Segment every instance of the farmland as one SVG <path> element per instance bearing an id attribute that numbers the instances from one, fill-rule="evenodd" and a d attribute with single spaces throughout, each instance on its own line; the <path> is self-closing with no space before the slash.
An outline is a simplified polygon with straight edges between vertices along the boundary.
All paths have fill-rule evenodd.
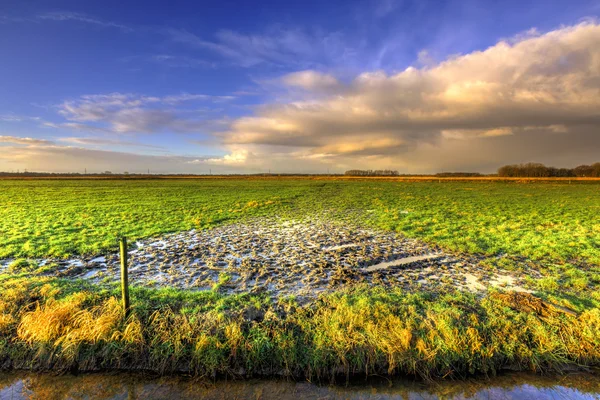
<path id="1" fill-rule="evenodd" d="M 488 253 L 506 253 L 539 259 L 547 257 L 558 260 L 581 259 L 600 264 L 600 193 L 598 184 L 581 182 L 570 184 L 564 181 L 520 184 L 513 182 L 425 182 L 274 180 L 149 180 L 139 181 L 97 180 L 0 181 L 0 258 L 46 256 L 64 257 L 73 254 L 95 254 L 115 246 L 118 234 L 137 239 L 172 232 L 193 229 L 204 229 L 253 217 L 275 215 L 291 218 L 326 210 L 332 220 L 359 219 L 363 224 L 396 231 L 460 251 Z"/>
<path id="2" fill-rule="evenodd" d="M 400 181 L 365 179 L 228 179 L 94 180 L 0 180 L 0 267 L 0 361 L 0 366 L 47 369 L 82 369 L 143 368 L 161 373 L 183 371 L 203 376 L 286 375 L 328 379 L 334 375 L 410 373 L 426 377 L 463 376 L 480 372 L 492 373 L 506 367 L 539 370 L 556 369 L 569 365 L 599 365 L 600 355 L 600 186 L 597 182 L 548 180 L 538 182 L 479 180 Z M 118 303 L 116 244 L 122 234 L 132 242 L 132 314 L 125 318 Z"/>

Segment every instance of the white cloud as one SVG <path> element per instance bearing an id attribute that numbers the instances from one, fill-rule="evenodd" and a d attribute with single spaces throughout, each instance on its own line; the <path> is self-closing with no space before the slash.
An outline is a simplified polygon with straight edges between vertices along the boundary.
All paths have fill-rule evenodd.
<path id="1" fill-rule="evenodd" d="M 205 164 L 222 165 L 241 165 L 245 164 L 252 155 L 249 151 L 244 149 L 235 150 L 230 153 L 225 155 L 221 157 L 215 157 L 203 159 L 197 159 L 190 162 L 196 164 L 201 163 Z"/>
<path id="2" fill-rule="evenodd" d="M 149 59 L 154 62 L 168 67 L 177 68 L 194 68 L 201 67 L 214 68 L 218 65 L 214 62 L 210 62 L 205 60 L 187 56 L 164 54 L 155 54 L 157 55 L 150 56 Z"/>
<path id="3" fill-rule="evenodd" d="M 104 27 L 118 28 L 119 29 L 126 32 L 132 32 L 134 29 L 128 26 L 110 21 L 106 21 L 91 17 L 85 14 L 75 12 L 65 11 L 59 11 L 55 12 L 50 12 L 38 15 L 37 19 L 43 20 L 60 21 L 74 21 Z"/>
<path id="4" fill-rule="evenodd" d="M 23 121 L 23 117 L 18 116 L 13 114 L 6 114 L 4 115 L 0 115 L 0 121 L 7 122 L 19 122 Z"/>
<path id="5" fill-rule="evenodd" d="M 308 70 L 291 73 L 281 78 L 285 85 L 297 87 L 311 91 L 318 92 L 327 92 L 341 89 L 342 87 L 341 83 L 332 75 L 322 73 L 312 70 Z"/>
<path id="6" fill-rule="evenodd" d="M 162 100 L 164 103 L 171 104 L 182 103 L 180 102 L 199 100 L 210 100 L 214 102 L 221 102 L 235 99 L 235 96 L 214 96 L 203 94 L 198 94 L 182 93 L 178 95 L 172 95 L 164 97 Z"/>
<path id="7" fill-rule="evenodd" d="M 93 146 L 118 146 L 135 147 L 153 149 L 160 150 L 164 150 L 165 148 L 161 146 L 157 146 L 143 143 L 139 142 L 127 141 L 116 139 L 105 138 L 85 137 L 63 137 L 56 140 L 66 143 L 78 145 Z"/>
<path id="8" fill-rule="evenodd" d="M 300 87 L 312 94 L 311 98 L 263 106 L 255 116 L 239 118 L 232 123 L 230 130 L 220 133 L 228 146 L 247 146 L 258 156 L 267 154 L 274 148 L 305 159 L 313 155 L 326 155 L 328 160 L 404 166 L 411 152 L 446 148 L 463 149 L 449 142 L 459 139 L 470 145 L 474 153 L 488 141 L 495 141 L 499 151 L 510 151 L 497 144 L 525 142 L 542 132 L 547 132 L 545 148 L 550 155 L 552 146 L 565 146 L 561 136 L 587 137 L 600 128 L 600 25 L 591 21 L 541 34 L 533 31 L 510 41 L 503 41 L 485 50 L 451 58 L 443 62 L 418 69 L 412 67 L 392 75 L 378 71 L 361 73 L 350 84 L 339 84 L 334 77 L 313 71 L 305 71 L 283 77 L 283 82 Z M 442 163 L 443 158 L 423 156 L 413 167 L 429 170 Z M 323 86 L 336 88 L 323 99 Z M 464 155 L 447 153 L 445 157 L 458 159 Z M 596 134 L 597 146 L 600 146 L 600 137 Z"/>
<path id="9" fill-rule="evenodd" d="M 59 106 L 59 114 L 71 122 L 59 123 L 46 122 L 46 126 L 58 128 L 62 127 L 80 130 L 114 132 L 119 133 L 149 133 L 166 131 L 171 132 L 196 132 L 210 130 L 219 125 L 223 122 L 199 118 L 203 113 L 199 112 L 195 113 L 188 110 L 175 109 L 171 107 L 184 102 L 205 101 L 213 103 L 219 103 L 234 99 L 234 96 L 215 96 L 200 94 L 183 93 L 176 95 L 162 97 L 146 96 L 124 93 L 112 93 L 81 96 L 79 99 L 66 101 Z"/>
<path id="10" fill-rule="evenodd" d="M 181 43 L 199 49 L 211 51 L 220 55 L 235 64 L 244 67 L 251 67 L 261 64 L 267 64 L 279 66 L 293 66 L 305 68 L 312 68 L 335 61 L 335 63 L 346 62 L 356 56 L 356 52 L 346 44 L 341 32 L 324 32 L 320 31 L 308 32 L 302 29 L 284 28 L 278 26 L 267 29 L 263 34 L 245 34 L 231 30 L 221 30 L 216 33 L 215 40 L 207 40 L 185 30 L 175 29 L 167 29 L 163 31 L 174 42 Z"/>
<path id="11" fill-rule="evenodd" d="M 9 114 L 4 114 L 0 115 L 0 121 L 5 122 L 15 122 L 34 121 L 38 121 L 41 119 L 38 117 L 34 117 L 28 116 L 18 115 L 11 113 L 7 113 Z"/>
<path id="12" fill-rule="evenodd" d="M 31 171 L 48 172 L 83 172 L 86 168 L 88 173 L 99 172 L 108 170 L 117 173 L 125 171 L 134 173 L 145 172 L 149 169 L 154 173 L 207 173 L 210 167 L 214 173 L 230 173 L 240 171 L 240 165 L 231 166 L 215 159 L 215 162 L 194 162 L 198 157 L 171 155 L 151 155 L 132 152 L 112 151 L 86 148 L 75 146 L 62 146 L 51 145 L 47 146 L 5 146 L 0 154 L 0 170 L 8 171 L 18 169 L 27 169 Z"/>
<path id="13" fill-rule="evenodd" d="M 42 139 L 28 137 L 6 136 L 0 135 L 0 143 L 8 143 L 24 145 L 33 146 L 43 146 L 53 144 L 50 141 Z"/>

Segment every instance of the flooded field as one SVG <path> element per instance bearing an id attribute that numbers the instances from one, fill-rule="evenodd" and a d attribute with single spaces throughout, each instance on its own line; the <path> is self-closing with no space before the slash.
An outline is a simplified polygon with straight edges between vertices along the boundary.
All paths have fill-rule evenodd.
<path id="1" fill-rule="evenodd" d="M 519 291 L 527 291 L 520 276 L 500 269 L 491 271 L 480 265 L 487 257 L 447 253 L 435 246 L 391 232 L 382 231 L 316 219 L 281 221 L 274 219 L 260 219 L 249 223 L 229 225 L 207 230 L 182 232 L 133 243 L 129 252 L 129 276 L 132 284 L 153 287 L 171 287 L 183 289 L 205 290 L 217 287 L 224 293 L 267 292 L 277 297 L 293 295 L 300 299 L 307 299 L 343 286 L 367 282 L 399 287 L 414 291 L 421 290 L 434 291 L 446 286 L 474 292 L 485 291 L 488 286 L 500 286 Z M 117 252 L 87 258 L 34 260 L 34 274 L 40 275 L 84 279 L 97 284 L 115 282 L 119 274 L 119 260 Z M 5 271 L 14 260 L 1 260 L 0 264 Z M 527 275 L 536 279 L 539 275 L 533 268 Z"/>
<path id="2" fill-rule="evenodd" d="M 575 400 L 600 399 L 600 377 L 589 374 L 573 374 L 562 376 L 539 376 L 527 374 L 507 374 L 495 378 L 448 382 L 428 383 L 404 380 L 357 382 L 346 385 L 317 385 L 306 382 L 267 380 L 229 381 L 200 381 L 174 377 L 152 378 L 131 374 L 94 374 L 75 376 L 68 375 L 60 376 L 26 373 L 0 373 L 0 400 L 38 399 L 161 399 L 275 399 L 279 400 L 316 399 L 484 399 L 488 400 L 523 399 L 571 399 Z"/>

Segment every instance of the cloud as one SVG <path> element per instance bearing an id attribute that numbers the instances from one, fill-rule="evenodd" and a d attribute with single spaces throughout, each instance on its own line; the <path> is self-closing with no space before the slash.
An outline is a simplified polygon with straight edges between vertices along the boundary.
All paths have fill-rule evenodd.
<path id="1" fill-rule="evenodd" d="M 214 40 L 208 40 L 185 30 L 171 28 L 163 31 L 173 42 L 180 43 L 198 49 L 211 51 L 242 67 L 252 67 L 262 64 L 278 66 L 293 66 L 305 68 L 313 68 L 335 61 L 335 63 L 346 62 L 356 57 L 356 51 L 346 44 L 343 35 L 339 32 L 324 32 L 317 30 L 310 32 L 301 29 L 283 28 L 279 26 L 269 28 L 264 34 L 246 34 L 231 30 L 221 30 L 216 33 Z"/>
<path id="2" fill-rule="evenodd" d="M 373 9 L 374 15 L 379 18 L 385 17 L 396 9 L 399 5 L 397 0 L 377 0 Z"/>
<path id="3" fill-rule="evenodd" d="M 251 156 L 253 158 L 253 154 L 248 151 L 249 150 L 242 149 L 238 150 L 235 150 L 230 153 L 225 155 L 221 157 L 213 157 L 202 159 L 196 159 L 189 162 L 192 164 L 201 164 L 224 165 L 232 165 L 236 166 L 246 164 Z"/>
<path id="4" fill-rule="evenodd" d="M 6 114 L 4 115 L 0 115 L 0 121 L 7 122 L 19 122 L 23 121 L 24 118 L 23 117 L 12 114 Z"/>
<path id="5" fill-rule="evenodd" d="M 190 68 L 205 67 L 214 68 L 218 65 L 216 63 L 207 61 L 205 60 L 186 56 L 163 54 L 158 54 L 151 56 L 151 60 L 162 65 L 173 68 Z"/>
<path id="6" fill-rule="evenodd" d="M 0 121 L 5 122 L 15 122 L 34 121 L 38 121 L 41 119 L 38 117 L 32 117 L 28 116 L 18 115 L 11 113 L 7 114 L 0 115 Z"/>
<path id="7" fill-rule="evenodd" d="M 79 145 L 104 146 L 119 146 L 136 147 L 152 149 L 162 150 L 166 149 L 162 146 L 157 146 L 138 142 L 126 141 L 115 139 L 100 138 L 64 137 L 57 140 L 61 142 Z"/>
<path id="8" fill-rule="evenodd" d="M 0 135 L 0 143 L 8 143 L 24 145 L 33 146 L 43 146 L 52 144 L 53 143 L 47 140 L 28 137 L 4 136 Z"/>
<path id="9" fill-rule="evenodd" d="M 320 72 L 312 70 L 308 70 L 291 73 L 282 78 L 283 83 L 289 86 L 298 87 L 307 90 L 317 92 L 321 91 L 326 92 L 340 90 L 342 87 L 341 83 L 333 76 L 329 74 L 320 73 Z"/>
<path id="10" fill-rule="evenodd" d="M 218 64 L 212 61 L 208 61 L 204 59 L 184 55 L 168 54 L 160 53 L 162 54 L 140 55 L 132 55 L 121 58 L 120 61 L 127 63 L 138 62 L 150 63 L 161 66 L 171 68 L 216 68 Z"/>
<path id="11" fill-rule="evenodd" d="M 163 102 L 169 104 L 175 104 L 188 101 L 201 100 L 209 100 L 215 102 L 221 102 L 231 100 L 233 100 L 237 97 L 233 96 L 214 96 L 202 94 L 182 93 L 178 95 L 173 95 L 167 96 L 162 99 Z"/>
<path id="12" fill-rule="evenodd" d="M 231 166 L 226 163 L 194 162 L 202 159 L 195 157 L 168 155 L 156 155 L 138 154 L 133 152 L 111 151 L 73 146 L 49 146 L 39 147 L 29 146 L 25 147 L 15 146 L 13 147 L 4 147 L 0 155 L 0 170 L 27 169 L 31 171 L 48 172 L 83 172 L 86 168 L 88 173 L 100 172 L 108 170 L 117 173 L 125 171 L 133 173 L 146 172 L 148 168 L 153 173 L 208 173 L 210 167 L 213 173 L 230 173 L 241 170 L 239 166 Z M 209 156 L 205 158 L 213 158 Z"/>
<path id="13" fill-rule="evenodd" d="M 71 130 L 87 132 L 109 133 L 113 132 L 111 130 L 82 123 L 69 122 L 63 123 L 57 123 L 46 121 L 41 123 L 41 127 L 47 128 L 51 128 L 60 129 L 65 128 Z"/>
<path id="14" fill-rule="evenodd" d="M 106 21 L 89 16 L 85 14 L 75 12 L 65 11 L 59 11 L 55 12 L 50 12 L 38 15 L 37 19 L 41 20 L 60 21 L 73 21 L 85 23 L 103 27 L 113 28 L 117 28 L 125 32 L 132 32 L 134 29 L 128 26 L 114 22 L 110 21 Z"/>
<path id="15" fill-rule="evenodd" d="M 442 137 L 452 139 L 467 139 L 477 137 L 490 137 L 499 136 L 510 135 L 514 134 L 513 128 L 507 127 L 499 127 L 497 128 L 480 130 L 482 129 L 455 129 L 441 130 Z"/>
<path id="16" fill-rule="evenodd" d="M 194 113 L 187 109 L 175 109 L 171 107 L 181 103 L 199 101 L 218 103 L 234 99 L 234 96 L 215 96 L 200 94 L 183 93 L 176 95 L 160 97 L 123 93 L 112 93 L 81 96 L 79 99 L 66 101 L 59 106 L 59 114 L 70 122 L 56 124 L 51 122 L 45 124 L 46 126 L 59 128 L 63 127 L 71 129 L 120 133 L 188 132 L 198 132 L 212 129 L 222 124 L 223 120 L 210 120 L 194 118 L 196 114 L 201 116 L 201 112 Z"/>
<path id="17" fill-rule="evenodd" d="M 304 89 L 313 95 L 312 100 L 304 95 L 300 100 L 263 105 L 254 116 L 240 118 L 232 122 L 231 129 L 219 134 L 227 146 L 245 146 L 258 156 L 274 149 L 305 160 L 315 156 L 345 165 L 351 164 L 405 166 L 407 158 L 416 163 L 411 168 L 431 170 L 442 164 L 437 149 L 463 149 L 456 141 L 468 143 L 473 153 L 494 141 L 499 149 L 501 144 L 525 142 L 545 131 L 547 155 L 564 149 L 563 137 L 588 137 L 592 131 L 600 129 L 600 24 L 585 22 L 578 25 L 562 28 L 543 34 L 534 31 L 507 41 L 501 41 L 487 49 L 453 57 L 443 62 L 419 68 L 410 67 L 401 72 L 390 75 L 380 71 L 362 73 L 349 83 L 341 84 L 332 76 L 312 71 L 303 71 L 282 77 L 287 84 Z M 334 90 L 323 98 L 323 87 L 330 87 Z M 473 168 L 484 165 L 480 160 L 473 160 Z M 414 151 L 421 153 L 422 159 L 413 160 Z M 596 148 L 600 148 L 600 136 L 596 135 Z M 461 152 L 446 157 L 462 158 Z M 575 148 L 576 144 L 566 140 L 566 145 Z M 557 151 L 550 151 L 554 142 Z M 427 157 L 427 150 L 436 157 Z"/>

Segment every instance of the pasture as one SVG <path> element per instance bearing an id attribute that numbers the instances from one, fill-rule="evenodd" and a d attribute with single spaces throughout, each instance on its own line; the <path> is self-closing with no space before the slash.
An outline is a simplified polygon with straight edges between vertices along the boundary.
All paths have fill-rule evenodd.
<path id="1" fill-rule="evenodd" d="M 0 180 L 0 258 L 53 256 L 64 257 L 75 254 L 95 254 L 115 247 L 118 235 L 124 235 L 133 240 L 155 236 L 165 233 L 195 229 L 205 229 L 254 217 L 275 215 L 284 218 L 300 218 L 325 211 L 330 219 L 340 221 L 357 221 L 365 225 L 398 232 L 458 251 L 489 254 L 505 253 L 537 259 L 548 258 L 559 260 L 582 259 L 598 264 L 600 259 L 600 184 L 593 182 L 550 181 L 535 183 L 481 181 L 403 182 L 368 180 L 264 180 L 256 179 L 195 180 Z"/>
<path id="2" fill-rule="evenodd" d="M 559 369 L 566 365 L 593 366 L 600 362 L 600 185 L 595 182 L 459 180 L 425 181 L 230 178 L 226 179 L 120 180 L 0 180 L 0 366 L 46 369 L 144 369 L 162 373 L 183 371 L 202 376 L 239 376 L 278 375 L 328 379 L 338 375 L 410 373 L 426 377 L 461 377 L 475 373 L 494 373 L 503 368 L 542 370 Z M 119 305 L 117 237 L 127 235 L 131 244 L 132 311 L 126 318 Z"/>

